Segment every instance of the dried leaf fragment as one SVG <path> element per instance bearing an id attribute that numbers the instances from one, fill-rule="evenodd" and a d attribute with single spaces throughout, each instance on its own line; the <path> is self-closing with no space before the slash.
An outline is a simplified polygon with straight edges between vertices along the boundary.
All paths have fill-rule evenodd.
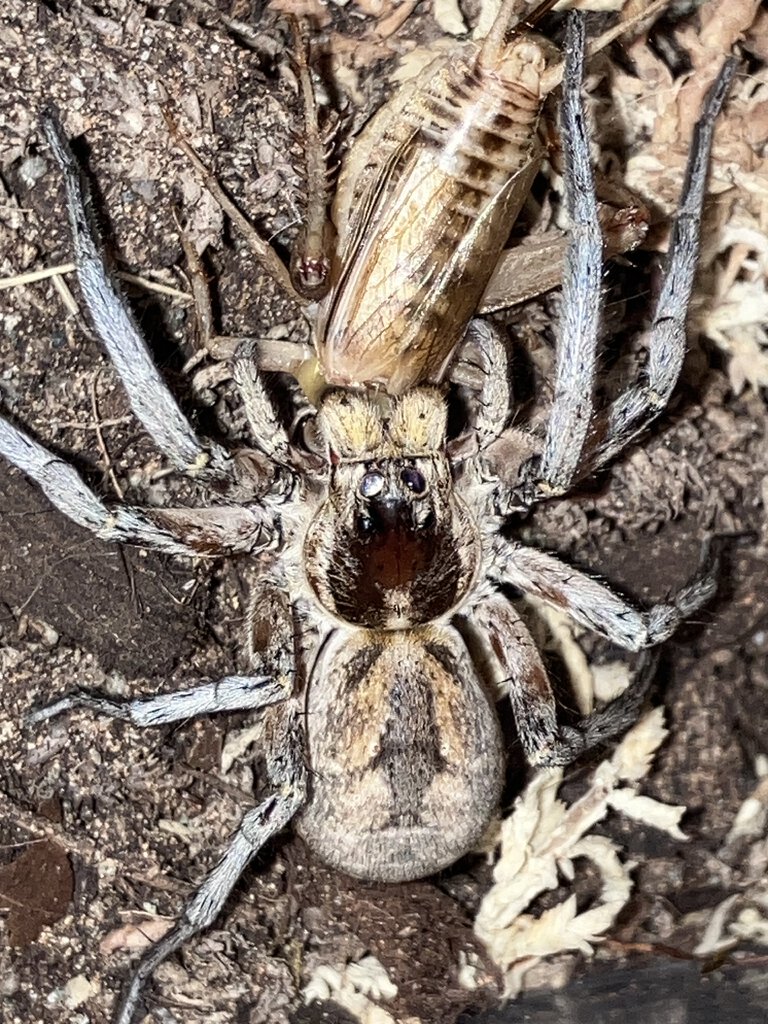
<path id="1" fill-rule="evenodd" d="M 385 968 L 377 958 L 369 955 L 356 962 L 349 963 L 341 971 L 329 965 L 318 967 L 302 991 L 305 1004 L 332 999 L 337 1004 L 356 1016 L 362 1024 L 395 1024 L 393 1016 L 376 1004 L 375 1000 L 389 1000 L 395 997 L 398 990 L 389 977 Z"/>
<path id="2" fill-rule="evenodd" d="M 161 917 L 155 917 L 141 920 L 135 923 L 128 923 L 108 933 L 100 943 L 99 950 L 104 957 L 121 950 L 137 951 L 145 949 L 166 935 L 174 923 L 173 919 Z"/>
<path id="3" fill-rule="evenodd" d="M 590 956 L 595 942 L 609 929 L 630 896 L 632 863 L 621 861 L 617 847 L 608 838 L 584 835 L 611 807 L 680 839 L 679 821 L 685 808 L 668 806 L 636 793 L 637 783 L 649 770 L 653 755 L 666 736 L 662 709 L 654 709 L 630 730 L 611 758 L 601 763 L 593 774 L 589 790 L 569 808 L 555 795 L 562 780 L 562 769 L 548 769 L 537 773 L 517 800 L 513 812 L 501 825 L 501 855 L 494 869 L 494 884 L 483 899 L 475 924 L 475 933 L 484 943 L 492 960 L 504 973 L 506 997 L 518 995 L 526 973 L 541 957 L 573 949 Z M 575 874 L 573 861 L 586 857 L 597 869 L 602 881 L 600 897 L 588 908 L 579 913 L 575 894 L 536 917 L 523 911 L 540 893 L 557 888 L 561 877 L 570 882 Z"/>

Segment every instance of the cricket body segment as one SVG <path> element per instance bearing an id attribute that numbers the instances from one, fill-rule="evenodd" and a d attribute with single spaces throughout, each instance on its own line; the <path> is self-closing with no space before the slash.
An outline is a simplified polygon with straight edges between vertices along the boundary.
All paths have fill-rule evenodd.
<path id="1" fill-rule="evenodd" d="M 507 44 L 499 25 L 483 44 L 466 44 L 448 57 L 435 60 L 370 122 L 356 142 L 339 181 L 333 215 L 339 238 L 334 286 L 319 310 L 316 339 L 319 359 L 327 381 L 346 386 L 380 385 L 396 396 L 417 383 L 440 380 L 485 290 L 541 162 L 541 148 L 536 131 L 542 104 L 541 78 L 555 52 L 547 41 L 531 35 L 514 36 Z"/>

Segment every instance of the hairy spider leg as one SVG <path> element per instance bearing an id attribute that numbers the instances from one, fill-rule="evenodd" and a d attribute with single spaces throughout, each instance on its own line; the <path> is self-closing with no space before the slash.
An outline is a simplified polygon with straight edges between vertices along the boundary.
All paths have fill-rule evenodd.
<path id="1" fill-rule="evenodd" d="M 505 596 L 495 594 L 480 603 L 472 612 L 471 622 L 487 639 L 480 645 L 487 648 L 500 676 L 497 682 L 507 693 L 512 707 L 519 739 L 528 764 L 535 766 L 567 765 L 589 750 L 618 736 L 635 722 L 652 680 L 657 660 L 655 652 L 644 652 L 627 689 L 604 707 L 585 715 L 572 725 L 560 725 L 557 720 L 556 703 L 545 666 L 531 634 Z"/>
<path id="2" fill-rule="evenodd" d="M 77 274 L 85 303 L 98 335 L 116 368 L 135 414 L 160 449 L 176 468 L 194 477 L 231 481 L 232 463 L 226 451 L 215 443 L 200 441 L 161 377 L 129 308 L 108 273 L 87 212 L 91 202 L 57 113 L 49 108 L 43 115 L 41 122 L 52 152 L 63 174 L 69 215 L 74 243 Z"/>
<path id="3" fill-rule="evenodd" d="M 566 257 L 553 403 L 541 457 L 530 462 L 523 485 L 525 504 L 565 493 L 576 480 L 612 459 L 647 427 L 666 406 L 680 374 L 686 349 L 685 326 L 700 246 L 700 221 L 715 122 L 726 98 L 738 59 L 727 59 L 707 97 L 693 136 L 680 206 L 675 218 L 665 276 L 648 335 L 648 361 L 641 381 L 612 403 L 603 430 L 598 429 L 594 398 L 601 313 L 602 244 L 581 92 L 585 43 L 583 22 L 574 13 L 568 18 L 562 109 L 562 128 L 566 203 L 572 224 Z"/>
<path id="4" fill-rule="evenodd" d="M 272 545 L 275 538 L 274 513 L 266 506 L 255 504 L 238 507 L 228 506 L 205 508 L 141 508 L 127 505 L 107 506 L 88 488 L 74 468 L 38 443 L 22 430 L 0 416 L 0 455 L 20 469 L 43 490 L 50 502 L 78 525 L 89 530 L 105 541 L 138 545 L 167 554 L 189 556 L 252 553 Z"/>
<path id="5" fill-rule="evenodd" d="M 270 778 L 277 791 L 245 814 L 239 826 L 231 838 L 220 861 L 205 879 L 182 913 L 179 920 L 169 933 L 149 948 L 139 961 L 119 1001 L 113 1020 L 115 1024 L 132 1024 L 144 986 L 159 965 L 184 945 L 192 936 L 210 927 L 220 913 L 246 867 L 269 840 L 285 828 L 306 800 L 307 782 L 303 751 L 301 718 L 302 706 L 294 699 L 284 721 L 285 735 L 277 746 L 269 767 Z"/>
<path id="6" fill-rule="evenodd" d="M 678 592 L 670 602 L 657 604 L 640 611 L 624 598 L 614 593 L 605 583 L 567 565 L 551 554 L 501 539 L 497 544 L 494 565 L 488 574 L 498 582 L 516 587 L 523 593 L 540 599 L 566 612 L 576 621 L 630 651 L 639 651 L 667 640 L 684 620 L 713 597 L 716 591 L 719 561 L 710 557 L 709 545 L 705 545 L 701 558 L 702 567 L 692 581 Z"/>

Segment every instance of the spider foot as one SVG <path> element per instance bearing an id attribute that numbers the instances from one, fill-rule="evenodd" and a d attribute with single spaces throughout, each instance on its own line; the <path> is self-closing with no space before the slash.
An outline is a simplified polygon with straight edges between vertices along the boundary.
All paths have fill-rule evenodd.
<path id="1" fill-rule="evenodd" d="M 586 716 L 574 725 L 560 727 L 554 743 L 536 760 L 539 766 L 565 766 L 591 750 L 616 738 L 636 722 L 654 676 L 658 661 L 657 652 L 647 652 L 642 656 L 637 672 L 625 691 L 604 707 Z"/>
<path id="2" fill-rule="evenodd" d="M 114 700 L 97 695 L 81 692 L 77 692 L 43 705 L 29 712 L 24 718 L 24 725 L 29 728 L 33 728 L 48 720 L 66 712 L 76 709 L 85 708 L 101 714 L 127 721 L 131 719 L 130 708 Z"/>

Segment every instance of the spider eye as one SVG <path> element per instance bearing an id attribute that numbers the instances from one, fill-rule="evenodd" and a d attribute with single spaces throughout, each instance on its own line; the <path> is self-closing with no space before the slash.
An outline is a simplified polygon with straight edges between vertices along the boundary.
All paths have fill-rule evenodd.
<path id="1" fill-rule="evenodd" d="M 424 476 L 421 472 L 412 467 L 406 467 L 401 474 L 401 479 L 406 488 L 412 492 L 415 496 L 422 496 L 427 493 L 428 486 Z"/>
<path id="2" fill-rule="evenodd" d="M 359 492 L 362 497 L 367 498 L 371 498 L 381 493 L 385 484 L 385 478 L 381 473 L 375 472 L 368 472 L 362 479 L 359 486 Z"/>

